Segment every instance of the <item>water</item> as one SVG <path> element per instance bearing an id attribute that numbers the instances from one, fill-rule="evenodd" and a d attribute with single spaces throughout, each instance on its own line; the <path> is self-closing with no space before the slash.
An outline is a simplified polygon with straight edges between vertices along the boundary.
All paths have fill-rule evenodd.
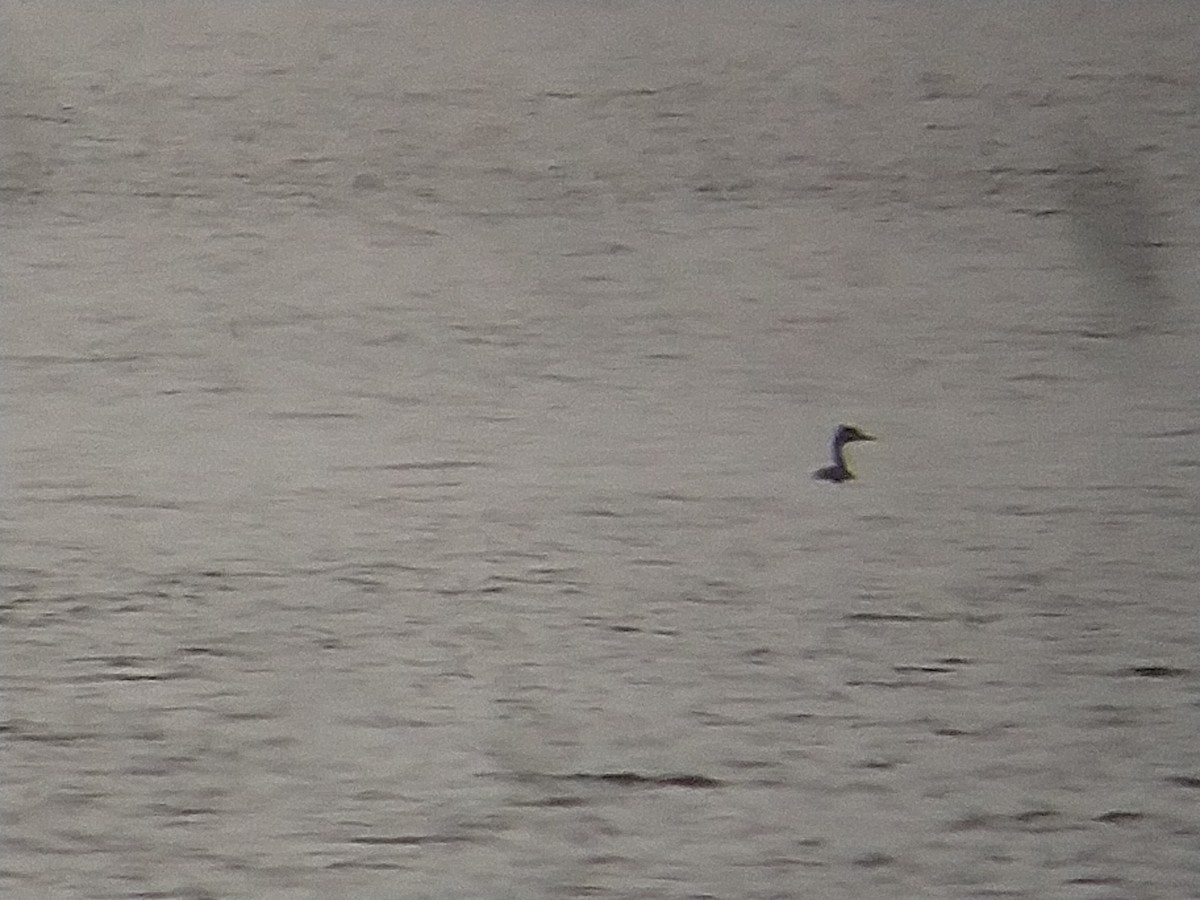
<path id="1" fill-rule="evenodd" d="M 1200 897 L 1200 697 L 1196 669 L 1197 402 L 1195 26 L 1184 3 L 997 11 L 956 4 L 404 5 L 357 3 L 295 7 L 84 5 L 53 21 L 16 7 L 6 12 L 2 107 L 4 496 L 0 563 L 2 895 L 16 898 L 607 897 Z M 861 480 L 838 488 L 807 479 L 843 419 L 882 438 L 850 449 Z"/>

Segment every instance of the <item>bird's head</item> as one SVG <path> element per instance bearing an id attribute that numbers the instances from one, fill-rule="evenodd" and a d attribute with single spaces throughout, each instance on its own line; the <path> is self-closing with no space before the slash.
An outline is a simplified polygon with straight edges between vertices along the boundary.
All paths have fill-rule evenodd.
<path id="1" fill-rule="evenodd" d="M 843 444 L 858 441 L 874 441 L 875 437 L 864 432 L 852 425 L 846 425 L 844 424 L 839 426 L 835 436 L 836 443 Z"/>

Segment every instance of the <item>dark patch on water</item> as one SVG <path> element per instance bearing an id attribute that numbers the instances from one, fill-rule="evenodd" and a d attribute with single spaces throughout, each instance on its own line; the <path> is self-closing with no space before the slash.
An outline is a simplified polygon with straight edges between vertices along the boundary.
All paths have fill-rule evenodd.
<path id="1" fill-rule="evenodd" d="M 144 355 L 134 354 L 105 355 L 71 356 L 4 354 L 0 359 L 9 362 L 43 365 L 65 365 L 107 363 L 129 363 L 154 358 L 158 355 L 148 354 Z"/>
<path id="2" fill-rule="evenodd" d="M 801 712 L 794 712 L 792 713 L 785 713 L 773 714 L 769 717 L 774 721 L 791 722 L 796 722 L 812 720 L 818 717 L 815 713 Z"/>
<path id="3" fill-rule="evenodd" d="M 1195 789 L 1200 790 L 1200 776 L 1184 775 L 1174 775 L 1166 777 L 1166 781 L 1171 784 L 1188 789 Z"/>
<path id="4" fill-rule="evenodd" d="M 373 346 L 396 345 L 408 343 L 411 337 L 405 332 L 399 331 L 393 331 L 375 338 L 367 339 L 364 343 L 365 346 Z"/>
<path id="5" fill-rule="evenodd" d="M 96 664 L 105 670 L 72 676 L 68 680 L 74 683 L 85 683 L 109 681 L 166 681 L 194 677 L 195 671 L 187 666 L 169 669 L 159 667 L 159 661 L 148 657 L 126 656 L 85 656 L 72 658 L 68 662 Z"/>
<path id="6" fill-rule="evenodd" d="M 951 823 L 948 828 L 953 831 L 995 830 L 1004 831 L 1018 831 L 1038 834 L 1078 830 L 1084 830 L 1087 826 L 1081 823 L 1071 823 L 1058 811 L 1051 808 L 1036 808 L 1013 814 L 995 814 L 981 813 L 965 816 Z"/>
<path id="7" fill-rule="evenodd" d="M 385 185 L 384 180 L 378 176 L 372 173 L 358 173 L 353 178 L 351 182 L 352 189 L 360 191 L 378 191 L 384 189 Z"/>
<path id="8" fill-rule="evenodd" d="M 1049 507 L 1037 507 L 1024 504 L 1006 504 L 998 508 L 997 512 L 1004 515 L 1010 515 L 1015 517 L 1064 516 L 1075 515 L 1084 512 L 1089 512 L 1086 508 L 1078 506 L 1064 505 Z"/>
<path id="9" fill-rule="evenodd" d="M 694 502 L 701 501 L 705 498 L 694 495 L 689 495 L 673 491 L 658 491 L 647 494 L 651 499 L 663 501 L 684 502 Z"/>
<path id="10" fill-rule="evenodd" d="M 886 514 L 872 513 L 874 514 L 864 514 L 858 517 L 859 521 L 866 523 L 890 525 L 897 525 L 902 524 L 904 520 L 900 517 Z"/>
<path id="11" fill-rule="evenodd" d="M 329 411 L 286 411 L 284 412 L 276 412 L 268 414 L 268 419 L 282 421 L 345 420 L 362 418 L 356 413 Z"/>
<path id="12" fill-rule="evenodd" d="M 692 710 L 691 715 L 698 720 L 705 726 L 714 727 L 743 726 L 749 724 L 748 720 L 740 718 L 724 715 L 703 710 Z"/>
<path id="13" fill-rule="evenodd" d="M 482 594 L 497 594 L 504 593 L 510 590 L 510 586 L 501 584 L 488 584 L 475 588 L 463 588 L 443 587 L 435 589 L 437 594 L 443 596 L 464 596 L 477 593 Z"/>
<path id="14" fill-rule="evenodd" d="M 631 860 L 627 857 L 615 854 L 603 854 L 586 858 L 586 862 L 590 865 L 613 865 L 626 863 Z"/>
<path id="15" fill-rule="evenodd" d="M 141 891 L 128 895 L 137 900 L 220 900 L 221 895 L 203 888 L 190 886 L 166 891 Z"/>
<path id="16" fill-rule="evenodd" d="M 772 768 L 778 764 L 775 761 L 762 759 L 730 759 L 723 762 L 731 768 L 752 770 Z"/>
<path id="17" fill-rule="evenodd" d="M 1063 214 L 1065 210 L 1060 208 L 1042 207 L 1014 207 L 1011 211 L 1014 213 L 1028 216 L 1032 218 L 1044 218 Z"/>
<path id="18" fill-rule="evenodd" d="M 576 511 L 579 516 L 606 518 L 615 518 L 620 517 L 620 513 L 607 508 L 593 507 L 595 508 L 584 508 Z"/>
<path id="19" fill-rule="evenodd" d="M 843 618 L 848 621 L 855 621 L 893 623 L 938 622 L 947 621 L 949 617 L 912 613 L 893 613 L 860 612 L 846 614 Z"/>
<path id="20" fill-rule="evenodd" d="M 1040 372 L 1030 372 L 1017 375 L 1010 376 L 1007 380 L 1011 382 L 1025 383 L 1051 384 L 1073 380 L 1071 377 Z"/>
<path id="21" fill-rule="evenodd" d="M 631 561 L 631 565 L 637 565 L 649 567 L 654 567 L 667 568 L 677 566 L 678 562 L 675 560 L 656 558 L 636 558 Z"/>
<path id="22" fill-rule="evenodd" d="M 1087 724 L 1091 727 L 1125 727 L 1138 725 L 1140 710 L 1133 707 L 1111 705 L 1113 704 L 1098 704 L 1085 707 L 1086 712 L 1094 713 L 1095 717 L 1089 720 Z"/>
<path id="23" fill-rule="evenodd" d="M 643 355 L 643 358 L 651 360 L 669 361 L 678 360 L 686 360 L 691 358 L 691 354 L 684 352 L 658 351 L 649 353 Z"/>
<path id="24" fill-rule="evenodd" d="M 625 255 L 634 252 L 633 247 L 619 242 L 609 242 L 585 249 L 565 252 L 561 256 L 570 257 Z"/>
<path id="25" fill-rule="evenodd" d="M 437 723 L 427 720 L 410 717 L 395 716 L 383 714 L 348 717 L 341 720 L 348 725 L 365 728 L 387 730 L 402 728 L 428 728 L 437 727 Z"/>
<path id="26" fill-rule="evenodd" d="M 75 731 L 20 731 L 12 727 L 7 727 L 3 733 L 15 740 L 24 740 L 32 744 L 72 744 L 80 740 L 89 740 L 101 737 L 97 732 Z"/>
<path id="27" fill-rule="evenodd" d="M 395 471 L 434 471 L 464 469 L 485 467 L 485 463 L 475 460 L 429 460 L 427 461 L 411 461 L 385 464 L 377 467 L 381 469 Z"/>
<path id="28" fill-rule="evenodd" d="M 724 787 L 723 781 L 703 775 L 691 774 L 645 775 L 629 771 L 604 773 L 576 773 L 557 777 L 564 780 L 629 787 L 644 787 L 657 788 L 674 787 L 700 789 L 710 789 Z"/>
<path id="29" fill-rule="evenodd" d="M 1022 824 L 1030 824 L 1044 821 L 1060 816 L 1059 812 L 1055 810 L 1046 808 L 1028 810 L 1021 813 L 1014 814 L 1011 818 L 1015 821 Z"/>
<path id="30" fill-rule="evenodd" d="M 587 884 L 564 883 L 555 885 L 553 896 L 567 898 L 567 897 L 576 898 L 600 897 L 610 895 L 610 891 L 605 887 L 597 885 Z M 709 900 L 702 895 L 694 900 Z"/>
<path id="31" fill-rule="evenodd" d="M 857 857 L 852 861 L 855 866 L 866 868 L 878 868 L 894 864 L 896 861 L 895 857 L 885 853 L 879 852 L 872 852 Z"/>
<path id="32" fill-rule="evenodd" d="M 679 598 L 682 602 L 700 605 L 724 605 L 745 598 L 748 592 L 734 584 L 725 581 L 705 579 L 702 585 L 718 596 L 708 596 L 688 592 Z"/>
<path id="33" fill-rule="evenodd" d="M 221 713 L 220 717 L 225 720 L 241 722 L 264 722 L 274 720 L 280 718 L 280 714 L 276 712 L 261 710 L 250 710 L 246 711 L 232 711 Z"/>
<path id="34" fill-rule="evenodd" d="M 169 803 L 159 802 L 150 805 L 149 810 L 152 814 L 169 818 L 192 818 L 200 816 L 214 815 L 221 812 L 220 808 L 213 806 L 176 806 Z"/>
<path id="35" fill-rule="evenodd" d="M 895 768 L 897 764 L 893 761 L 881 759 L 866 759 L 855 764 L 856 768 L 872 770 L 890 770 Z"/>
<path id="36" fill-rule="evenodd" d="M 653 789 L 660 788 L 717 789 L 729 786 L 726 781 L 694 773 L 645 774 L 627 770 L 610 772 L 577 772 L 565 774 L 551 773 L 503 771 L 480 773 L 477 777 L 516 781 L 522 783 L 547 785 L 565 783 Z"/>
<path id="37" fill-rule="evenodd" d="M 174 501 L 144 499 L 132 494 L 97 494 L 78 493 L 55 497 L 42 498 L 41 502 L 56 503 L 79 503 L 102 507 L 107 507 L 123 509 L 151 509 L 180 510 L 184 506 Z"/>
<path id="38" fill-rule="evenodd" d="M 1140 821 L 1145 818 L 1145 814 L 1137 812 L 1120 810 L 1114 810 L 1102 814 L 1094 818 L 1094 821 L 1109 824 L 1123 824 Z"/>
<path id="39" fill-rule="evenodd" d="M 517 802 L 513 805 L 522 807 L 539 808 L 574 808 L 587 805 L 588 801 L 584 798 L 572 795 L 556 795 L 528 801 Z"/>
<path id="40" fill-rule="evenodd" d="M 376 593 L 383 588 L 383 582 L 379 579 L 366 574 L 348 574 L 335 577 L 334 581 L 360 588 L 366 593 Z"/>
<path id="41" fill-rule="evenodd" d="M 350 838 L 348 842 L 354 844 L 368 846 L 419 846 L 443 844 L 470 843 L 473 839 L 464 835 L 434 833 L 426 835 L 359 836 Z"/>
<path id="42" fill-rule="evenodd" d="M 101 736 L 99 732 L 54 730 L 42 723 L 21 719 L 11 719 L 0 724 L 0 735 L 8 739 L 33 743 L 56 744 L 70 744 L 78 741 L 95 739 Z"/>
<path id="43" fill-rule="evenodd" d="M 1144 665 L 1142 666 L 1135 666 L 1120 670 L 1117 674 L 1121 675 L 1156 678 L 1183 677 L 1191 673 L 1189 669 L 1160 665 Z"/>
<path id="44" fill-rule="evenodd" d="M 849 687 L 871 687 L 887 689 L 917 689 L 946 690 L 944 686 L 935 684 L 929 681 L 903 680 L 888 681 L 881 679 L 855 679 L 844 682 Z"/>
<path id="45" fill-rule="evenodd" d="M 170 671 L 161 673 L 143 672 L 118 672 L 95 676 L 80 676 L 72 681 L 84 683 L 95 681 L 121 681 L 125 682 L 146 681 L 166 681 L 190 677 L 192 673 L 179 671 Z"/>
<path id="46" fill-rule="evenodd" d="M 582 583 L 582 573 L 575 567 L 533 566 L 520 575 L 494 575 L 487 579 L 491 583 L 482 590 L 503 590 L 512 585 L 554 585 L 580 587 Z"/>
<path id="47" fill-rule="evenodd" d="M 637 97 L 654 96 L 664 91 L 660 88 L 639 87 L 641 88 L 624 89 L 620 89 L 612 91 L 610 96 L 614 98 L 625 97 Z"/>
<path id="48" fill-rule="evenodd" d="M 1193 436 L 1200 435 L 1200 427 L 1189 427 L 1156 432 L 1148 432 L 1143 434 L 1143 437 L 1154 439 L 1162 439 Z"/>

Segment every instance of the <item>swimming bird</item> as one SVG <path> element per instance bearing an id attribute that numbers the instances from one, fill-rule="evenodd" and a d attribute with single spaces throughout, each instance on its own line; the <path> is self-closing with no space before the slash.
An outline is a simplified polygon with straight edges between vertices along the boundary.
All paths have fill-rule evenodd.
<path id="1" fill-rule="evenodd" d="M 875 441 L 874 437 L 863 432 L 854 426 L 842 424 L 838 427 L 834 434 L 831 445 L 833 464 L 819 469 L 813 473 L 813 478 L 819 480 L 840 483 L 854 479 L 854 475 L 848 467 L 843 447 L 848 443 L 856 441 Z"/>

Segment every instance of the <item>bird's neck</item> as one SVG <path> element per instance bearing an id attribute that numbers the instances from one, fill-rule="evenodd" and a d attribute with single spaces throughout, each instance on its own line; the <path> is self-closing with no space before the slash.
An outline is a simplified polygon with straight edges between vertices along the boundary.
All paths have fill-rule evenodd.
<path id="1" fill-rule="evenodd" d="M 832 453 L 834 464 L 843 469 L 848 469 L 844 451 L 844 443 L 840 441 L 835 440 L 832 446 Z"/>

